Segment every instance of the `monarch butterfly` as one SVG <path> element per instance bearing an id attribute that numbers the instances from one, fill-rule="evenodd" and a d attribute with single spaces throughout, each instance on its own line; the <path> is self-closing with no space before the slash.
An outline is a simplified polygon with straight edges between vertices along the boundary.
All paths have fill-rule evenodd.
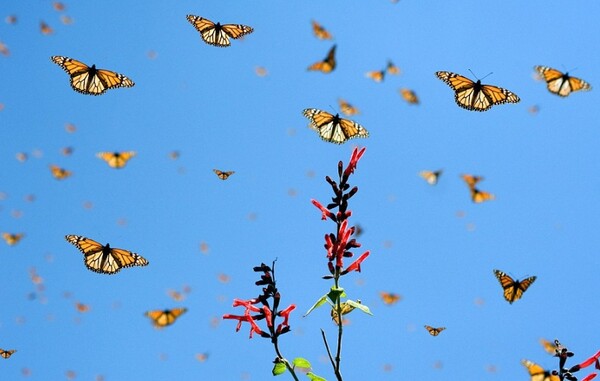
<path id="1" fill-rule="evenodd" d="M 591 90 L 591 85 L 583 80 L 578 78 L 569 76 L 568 73 L 564 73 L 552 68 L 544 66 L 534 66 L 534 68 L 543 78 L 546 81 L 548 90 L 552 93 L 564 97 L 568 96 L 571 92 L 580 91 L 587 91 Z"/>
<path id="2" fill-rule="evenodd" d="M 419 100 L 415 92 L 412 90 L 405 88 L 399 90 L 401 95 L 404 100 L 410 104 L 419 104 Z"/>
<path id="3" fill-rule="evenodd" d="M 376 82 L 382 82 L 385 76 L 386 71 L 384 70 L 380 70 L 382 71 L 371 71 L 366 73 L 366 76 Z"/>
<path id="4" fill-rule="evenodd" d="M 144 314 L 148 317 L 152 320 L 152 324 L 157 328 L 162 328 L 172 324 L 183 314 L 187 312 L 187 308 L 173 308 L 175 309 L 155 310 L 149 311 Z"/>
<path id="5" fill-rule="evenodd" d="M 346 101 L 342 99 L 338 99 L 338 103 L 341 111 L 344 115 L 348 116 L 352 116 L 357 114 L 360 113 L 359 109 L 353 106 L 349 103 Z"/>
<path id="6" fill-rule="evenodd" d="M 52 176 L 59 180 L 62 180 L 71 176 L 72 172 L 63 168 L 61 168 L 55 165 L 49 165 L 50 168 Z"/>
<path id="7" fill-rule="evenodd" d="M 109 89 L 121 87 L 134 87 L 134 82 L 124 75 L 111 71 L 103 69 L 97 69 L 94 64 L 90 67 L 83 63 L 74 59 L 62 56 L 52 56 L 50 60 L 63 68 L 70 76 L 71 87 L 76 91 L 83 94 L 92 95 L 100 95 L 104 93 Z"/>
<path id="8" fill-rule="evenodd" d="M 485 179 L 483 178 L 485 177 L 467 174 L 463 174 L 462 176 L 461 174 L 462 179 L 466 182 L 469 188 L 473 188 L 477 183 Z"/>
<path id="9" fill-rule="evenodd" d="M 9 56 L 10 55 L 10 51 L 7 46 L 7 45 L 0 41 L 0 53 L 5 56 Z"/>
<path id="10" fill-rule="evenodd" d="M 60 20 L 61 18 L 61 22 L 65 25 L 69 25 L 73 23 L 73 21 L 72 17 L 65 15 L 61 15 Z"/>
<path id="11" fill-rule="evenodd" d="M 349 139 L 360 137 L 363 138 L 370 136 L 367 130 L 359 124 L 347 119 L 340 118 L 339 114 L 333 115 L 327 112 L 312 108 L 303 110 L 303 115 L 311 121 L 309 127 L 317 131 L 322 139 L 329 142 L 337 144 L 341 144 L 345 142 Z"/>
<path id="12" fill-rule="evenodd" d="M 451 72 L 443 71 L 437 71 L 436 76 L 450 86 L 455 92 L 455 101 L 458 106 L 473 111 L 485 111 L 489 109 L 494 105 L 506 103 L 517 103 L 521 99 L 515 94 L 506 89 L 491 85 L 482 85 L 480 80 L 474 82 L 468 78 Z"/>
<path id="13" fill-rule="evenodd" d="M 97 153 L 97 157 L 107 162 L 108 165 L 113 168 L 120 168 L 124 167 L 129 160 L 136 155 L 136 151 L 127 151 L 123 152 L 101 152 Z"/>
<path id="14" fill-rule="evenodd" d="M 208 359 L 209 355 L 209 353 L 207 352 L 203 353 L 200 353 L 195 355 L 195 358 L 200 362 L 204 362 Z"/>
<path id="15" fill-rule="evenodd" d="M 61 153 L 65 156 L 69 156 L 72 155 L 73 151 L 73 147 L 67 146 L 68 147 L 64 147 L 61 149 Z"/>
<path id="16" fill-rule="evenodd" d="M 24 234 L 25 233 L 10 234 L 12 233 L 3 232 L 2 235 L 3 239 L 5 240 L 7 244 L 11 246 L 16 244 L 23 238 Z"/>
<path id="17" fill-rule="evenodd" d="M 441 327 L 435 328 L 431 326 L 427 325 L 424 325 L 425 329 L 429 332 L 430 335 L 434 336 L 438 336 L 442 331 L 446 329 L 445 327 Z"/>
<path id="18" fill-rule="evenodd" d="M 7 359 L 11 357 L 13 353 L 14 353 L 18 350 L 11 349 L 13 350 L 5 350 L 0 348 L 0 357 Z"/>
<path id="19" fill-rule="evenodd" d="M 428 184 L 432 185 L 436 185 L 438 181 L 439 178 L 443 172 L 443 170 L 439 169 L 441 170 L 434 171 L 424 170 L 419 173 L 419 174 Z"/>
<path id="20" fill-rule="evenodd" d="M 180 302 L 178 301 L 182 301 L 185 299 L 185 295 L 182 293 L 175 290 L 168 290 L 168 295 L 174 300 Z"/>
<path id="21" fill-rule="evenodd" d="M 245 35 L 253 32 L 253 28 L 245 25 L 237 24 L 225 24 L 215 23 L 207 19 L 193 15 L 187 15 L 186 18 L 195 28 L 200 34 L 202 39 L 208 44 L 219 47 L 226 47 L 230 46 L 230 38 L 237 39 Z"/>
<path id="22" fill-rule="evenodd" d="M 257 66 L 256 68 L 255 66 L 255 71 L 256 75 L 260 77 L 264 77 L 268 75 L 268 71 L 266 68 L 261 66 Z"/>
<path id="23" fill-rule="evenodd" d="M 398 294 L 387 292 L 379 292 L 380 296 L 384 304 L 390 305 L 394 304 L 400 300 L 401 296 Z"/>
<path id="24" fill-rule="evenodd" d="M 495 199 L 494 195 L 488 192 L 482 191 L 478 189 L 475 187 L 471 187 L 470 190 L 471 198 L 474 203 L 481 203 L 485 201 L 490 201 Z"/>
<path id="25" fill-rule="evenodd" d="M 67 241 L 77 247 L 84 255 L 84 263 L 89 270 L 99 273 L 106 274 L 115 274 L 125 267 L 140 266 L 145 266 L 149 264 L 148 260 L 137 254 L 123 249 L 111 248 L 109 244 L 103 245 L 91 239 L 82 236 L 72 235 L 65 235 Z"/>
<path id="26" fill-rule="evenodd" d="M 312 20 L 311 22 L 314 35 L 319 39 L 324 40 L 330 40 L 333 38 L 331 34 L 322 26 L 318 23 L 316 21 Z"/>
<path id="27" fill-rule="evenodd" d="M 81 313 L 85 313 L 89 311 L 90 309 L 90 307 L 86 304 L 80 302 L 76 302 L 75 305 L 76 310 Z"/>
<path id="28" fill-rule="evenodd" d="M 392 75 L 396 75 L 400 74 L 400 70 L 397 66 L 392 63 L 389 59 L 386 68 L 387 73 L 388 73 Z"/>
<path id="29" fill-rule="evenodd" d="M 527 369 L 531 377 L 530 381 L 560 381 L 559 375 L 553 375 L 550 371 L 546 370 L 539 365 L 528 360 L 523 359 L 521 362 Z"/>
<path id="30" fill-rule="evenodd" d="M 499 270 L 494 270 L 494 273 L 503 288 L 504 292 L 503 294 L 505 299 L 511 304 L 515 301 L 519 300 L 523 294 L 531 285 L 536 279 L 536 276 L 529 277 L 521 281 L 517 280 L 513 280 L 510 276 L 503 272 Z"/>
<path id="31" fill-rule="evenodd" d="M 320 71 L 324 73 L 329 73 L 334 70 L 336 66 L 335 53 L 336 49 L 336 45 L 333 45 L 329 51 L 325 59 L 322 61 L 317 62 L 309 66 L 307 70 L 312 71 Z"/>
<path id="32" fill-rule="evenodd" d="M 539 341 L 542 346 L 547 353 L 551 355 L 555 355 L 557 352 L 558 347 L 556 344 L 549 341 L 545 339 L 541 338 Z"/>
<path id="33" fill-rule="evenodd" d="M 46 23 L 43 21 L 41 21 L 40 24 L 40 30 L 42 34 L 47 35 L 51 34 L 54 32 L 52 28 Z"/>
<path id="34" fill-rule="evenodd" d="M 56 1 L 54 2 L 53 3 L 53 8 L 57 11 L 63 11 L 65 10 L 65 6 L 62 2 L 58 2 Z"/>
<path id="35" fill-rule="evenodd" d="M 213 172 L 217 175 L 219 179 L 223 180 L 227 180 L 229 176 L 235 173 L 235 171 L 222 171 L 217 169 L 213 169 Z"/>

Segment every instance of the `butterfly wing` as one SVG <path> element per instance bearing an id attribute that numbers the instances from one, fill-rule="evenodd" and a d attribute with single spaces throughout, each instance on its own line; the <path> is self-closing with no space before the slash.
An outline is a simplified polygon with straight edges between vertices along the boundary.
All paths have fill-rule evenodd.
<path id="1" fill-rule="evenodd" d="M 316 37 L 322 40 L 330 40 L 332 39 L 332 35 L 323 27 L 320 24 L 313 20 L 312 22 L 311 20 L 312 28 L 313 32 Z"/>
<path id="2" fill-rule="evenodd" d="M 400 93 L 403 99 L 410 104 L 419 104 L 419 100 L 415 92 L 409 89 L 404 88 L 400 90 Z"/>
<path id="3" fill-rule="evenodd" d="M 340 118 L 322 110 L 314 109 L 305 109 L 302 114 L 311 121 L 310 127 L 317 131 L 322 139 L 329 142 L 337 144 L 341 144 L 352 138 L 361 137 L 368 137 L 369 135 L 367 130 L 359 124 L 350 120 Z"/>
<path id="4" fill-rule="evenodd" d="M 235 173 L 235 171 L 222 171 L 217 169 L 213 169 L 213 172 L 222 180 L 227 180 L 229 176 Z"/>
<path id="5" fill-rule="evenodd" d="M 539 365 L 531 361 L 523 359 L 521 362 L 527 369 L 531 378 L 530 377 L 530 381 L 558 381 L 561 379 L 556 375 L 552 374 Z"/>
<path id="6" fill-rule="evenodd" d="M 543 77 L 547 84 L 548 90 L 552 93 L 564 97 L 568 96 L 571 92 L 578 91 L 587 91 L 591 90 L 591 86 L 586 82 L 578 78 L 570 76 L 555 69 L 545 66 L 535 66 L 534 69 Z"/>
<path id="7" fill-rule="evenodd" d="M 121 268 L 135 266 L 145 266 L 149 264 L 148 260 L 137 254 L 123 249 L 113 248 L 103 245 L 91 239 L 82 236 L 70 235 L 66 235 L 66 240 L 77 247 L 84 255 L 84 262 L 87 268 L 94 272 L 106 274 L 114 274 L 120 271 Z"/>
<path id="8" fill-rule="evenodd" d="M 376 82 L 382 82 L 385 76 L 385 70 L 380 70 L 382 71 L 371 71 L 366 73 L 366 76 Z"/>
<path id="9" fill-rule="evenodd" d="M 113 168 L 120 168 L 124 167 L 129 160 L 136 155 L 136 151 L 128 151 L 124 152 L 101 152 L 97 154 L 97 157 L 106 161 L 109 166 Z"/>
<path id="10" fill-rule="evenodd" d="M 391 74 L 392 75 L 396 75 L 400 74 L 400 69 L 395 65 L 394 65 L 392 61 L 388 61 L 386 68 L 387 73 Z"/>
<path id="11" fill-rule="evenodd" d="M 0 357 L 7 359 L 11 357 L 14 352 L 15 354 L 16 350 L 12 349 L 13 350 L 6 350 L 0 349 Z"/>
<path id="12" fill-rule="evenodd" d="M 59 180 L 61 180 L 71 176 L 72 172 L 54 165 L 50 165 L 51 172 L 52 176 Z"/>
<path id="13" fill-rule="evenodd" d="M 473 111 L 485 111 L 489 109 L 494 105 L 505 103 L 516 103 L 520 101 L 519 97 L 515 94 L 505 89 L 496 86 L 488 85 L 481 85 L 480 82 L 474 82 L 468 78 L 455 73 L 444 71 L 437 71 L 436 76 L 450 86 L 455 92 L 455 101 L 458 106 Z"/>
<path id="14" fill-rule="evenodd" d="M 162 328 L 172 324 L 177 320 L 177 318 L 187 311 L 187 308 L 176 308 L 171 310 L 155 310 L 146 312 L 145 315 L 151 319 L 153 324 L 157 328 Z"/>
<path id="15" fill-rule="evenodd" d="M 2 233 L 3 240 L 5 240 L 7 244 L 12 246 L 13 245 L 17 244 L 22 238 L 24 235 L 23 233 L 13 234 L 7 233 L 6 232 Z"/>
<path id="16" fill-rule="evenodd" d="M 469 188 L 473 188 L 478 182 L 484 179 L 484 178 L 480 176 L 476 176 L 468 174 L 465 174 L 461 175 L 461 176 L 464 181 L 465 181 Z"/>
<path id="17" fill-rule="evenodd" d="M 446 329 L 445 327 L 441 327 L 437 328 L 427 325 L 424 326 L 427 330 L 432 336 L 436 336 L 440 334 L 442 331 Z"/>
<path id="18" fill-rule="evenodd" d="M 355 107 L 350 104 L 346 101 L 342 99 L 339 99 L 338 102 L 340 109 L 340 110 L 344 115 L 349 116 L 355 115 L 359 113 L 359 110 Z"/>
<path id="19" fill-rule="evenodd" d="M 472 201 L 475 203 L 481 203 L 487 201 L 494 200 L 495 196 L 492 194 L 488 192 L 484 191 L 482 191 L 473 186 L 474 187 L 470 187 L 471 197 Z"/>
<path id="20" fill-rule="evenodd" d="M 322 61 L 317 62 L 309 66 L 307 70 L 312 71 L 320 71 L 324 73 L 329 73 L 334 70 L 336 66 L 335 53 L 336 49 L 336 45 L 332 45 L 334 46 L 329 50 L 327 57 Z"/>
<path id="21" fill-rule="evenodd" d="M 208 44 L 219 47 L 225 47 L 230 46 L 230 38 L 237 39 L 245 35 L 253 32 L 253 28 L 245 25 L 237 24 L 230 24 L 220 25 L 199 16 L 191 15 L 187 15 L 186 18 L 196 29 L 200 34 L 202 39 Z"/>
<path id="22" fill-rule="evenodd" d="M 442 170 L 434 171 L 424 170 L 419 173 L 419 175 L 424 179 L 425 179 L 428 184 L 432 185 L 436 185 L 438 181 L 439 176 L 442 174 Z"/>
<path id="23" fill-rule="evenodd" d="M 530 277 L 520 282 L 513 280 L 510 276 L 503 272 L 499 270 L 494 270 L 494 273 L 502 286 L 504 291 L 504 298 L 511 304 L 515 301 L 520 299 L 525 291 L 529 288 L 536 278 L 535 276 Z"/>

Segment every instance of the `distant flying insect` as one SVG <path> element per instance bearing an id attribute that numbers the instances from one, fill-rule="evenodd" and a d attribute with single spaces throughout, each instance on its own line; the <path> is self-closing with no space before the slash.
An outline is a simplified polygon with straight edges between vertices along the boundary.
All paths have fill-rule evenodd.
<path id="1" fill-rule="evenodd" d="M 69 25 L 73 23 L 73 19 L 69 16 L 65 15 L 61 15 L 60 20 L 61 18 L 61 22 L 65 25 Z"/>
<path id="2" fill-rule="evenodd" d="M 6 23 L 9 24 L 13 25 L 17 23 L 17 16 L 15 15 L 8 15 L 5 19 Z"/>
<path id="3" fill-rule="evenodd" d="M 365 138 L 369 136 L 368 131 L 361 125 L 351 120 L 340 118 L 339 114 L 333 115 L 327 112 L 320 110 L 311 108 L 303 110 L 303 115 L 310 120 L 310 127 L 318 132 L 319 136 L 324 140 L 336 144 L 341 144 L 352 138 Z"/>
<path id="4" fill-rule="evenodd" d="M 147 260 L 136 253 L 123 249 L 111 248 L 109 244 L 103 245 L 91 239 L 82 236 L 72 235 L 65 235 L 67 241 L 77 247 L 84 255 L 84 263 L 89 270 L 99 273 L 106 274 L 114 274 L 120 271 L 122 268 L 136 266 L 145 266 L 149 264 Z"/>
<path id="5" fill-rule="evenodd" d="M 352 116 L 357 114 L 360 113 L 359 109 L 353 106 L 349 103 L 343 99 L 339 98 L 338 102 L 340 110 L 344 115 L 348 116 Z"/>
<path id="6" fill-rule="evenodd" d="M 174 323 L 181 315 L 187 312 L 187 308 L 176 308 L 169 310 L 170 309 L 160 310 L 154 310 L 146 312 L 145 315 L 151 319 L 153 325 L 157 328 L 163 328 Z"/>
<path id="7" fill-rule="evenodd" d="M 546 370 L 539 365 L 528 360 L 523 359 L 521 362 L 527 369 L 530 375 L 530 381 L 560 381 L 559 375 L 553 375 L 550 371 Z"/>
<path id="8" fill-rule="evenodd" d="M 0 348 L 0 357 L 7 359 L 11 357 L 17 350 L 11 349 L 13 350 L 5 350 Z"/>
<path id="9" fill-rule="evenodd" d="M 63 11 L 65 10 L 65 6 L 64 3 L 56 1 L 54 2 L 53 3 L 53 8 L 57 11 Z"/>
<path id="10" fill-rule="evenodd" d="M 229 177 L 230 176 L 236 172 L 234 171 L 222 171 L 217 169 L 213 169 L 213 172 L 217 175 L 219 179 L 223 180 L 227 180 Z"/>
<path id="11" fill-rule="evenodd" d="M 386 71 L 384 70 L 380 70 L 382 71 L 371 71 L 366 73 L 366 77 L 370 78 L 371 79 L 376 82 L 382 82 L 385 76 Z"/>
<path id="12" fill-rule="evenodd" d="M 384 304 L 388 305 L 392 305 L 396 303 L 400 300 L 401 300 L 401 296 L 399 294 L 388 292 L 380 292 L 379 294 Z"/>
<path id="13" fill-rule="evenodd" d="M 393 64 L 392 61 L 388 60 L 388 62 L 386 68 L 387 73 L 393 75 L 399 75 L 400 73 L 400 68 Z"/>
<path id="14" fill-rule="evenodd" d="M 60 180 L 66 179 L 72 175 L 72 172 L 63 168 L 59 167 L 55 165 L 49 165 L 50 168 L 52 176 L 57 179 Z"/>
<path id="15" fill-rule="evenodd" d="M 268 75 L 268 72 L 266 68 L 261 66 L 257 66 L 256 68 L 255 66 L 255 71 L 256 75 L 260 77 L 264 77 Z"/>
<path id="16" fill-rule="evenodd" d="M 477 183 L 483 180 L 484 180 L 484 178 L 480 176 L 471 175 L 469 174 L 465 174 L 461 175 L 461 176 L 464 181 L 465 181 L 469 188 L 470 188 L 474 187 Z"/>
<path id="17" fill-rule="evenodd" d="M 245 35 L 253 32 L 253 28 L 249 26 L 238 24 L 225 24 L 215 23 L 199 16 L 191 15 L 187 15 L 186 18 L 195 28 L 200 34 L 203 41 L 211 45 L 219 47 L 226 47 L 230 46 L 230 38 L 234 39 L 238 39 Z"/>
<path id="18" fill-rule="evenodd" d="M 330 40 L 333 38 L 331 34 L 322 26 L 318 23 L 316 21 L 312 20 L 311 22 L 314 35 L 319 39 L 324 40 Z"/>
<path id="19" fill-rule="evenodd" d="M 134 87 L 134 82 L 124 75 L 104 69 L 97 69 L 95 65 L 90 67 L 83 63 L 74 59 L 62 56 L 52 56 L 51 60 L 69 74 L 71 87 L 77 92 L 84 94 L 97 96 L 103 94 L 109 89 L 124 87 Z"/>
<path id="20" fill-rule="evenodd" d="M 99 152 L 96 156 L 101 159 L 105 161 L 110 167 L 115 168 L 123 168 L 130 159 L 136 155 L 136 151 L 128 151 L 120 152 L 114 151 L 116 152 Z"/>
<path id="21" fill-rule="evenodd" d="M 209 355 L 209 353 L 207 352 L 203 353 L 200 353 L 195 355 L 195 358 L 200 362 L 204 362 L 208 359 Z"/>
<path id="22" fill-rule="evenodd" d="M 558 348 L 558 347 L 556 344 L 549 341 L 545 339 L 541 338 L 539 341 L 542 346 L 547 353 L 551 355 L 555 355 Z"/>
<path id="23" fill-rule="evenodd" d="M 41 21 L 40 24 L 40 29 L 41 33 L 45 35 L 49 35 L 53 33 L 54 32 L 52 28 L 46 23 L 43 21 Z"/>
<path id="24" fill-rule="evenodd" d="M 0 54 L 5 55 L 3 56 L 8 56 L 10 55 L 10 51 L 7 46 L 7 45 L 0 41 Z"/>
<path id="25" fill-rule="evenodd" d="M 442 331 L 446 329 L 445 327 L 440 327 L 436 328 L 428 325 L 424 325 L 425 329 L 429 332 L 430 335 L 434 336 L 438 336 Z"/>
<path id="26" fill-rule="evenodd" d="M 495 199 L 494 195 L 488 192 L 482 191 L 474 187 L 470 189 L 471 198 L 474 203 L 481 203 L 485 201 L 490 201 Z"/>
<path id="27" fill-rule="evenodd" d="M 12 246 L 16 244 L 24 237 L 24 233 L 10 234 L 12 233 L 2 232 L 2 237 L 8 245 Z"/>
<path id="28" fill-rule="evenodd" d="M 415 92 L 412 90 L 405 88 L 399 90 L 401 95 L 404 100 L 410 104 L 419 104 L 419 100 Z"/>
<path id="29" fill-rule="evenodd" d="M 455 102 L 460 107 L 472 111 L 485 111 L 490 109 L 493 105 L 497 105 L 505 103 L 517 103 L 521 100 L 517 95 L 504 88 L 491 85 L 485 85 L 481 84 L 481 80 L 473 81 L 465 77 L 455 73 L 444 71 L 439 71 L 435 73 L 438 78 L 443 81 L 455 91 Z"/>
<path id="30" fill-rule="evenodd" d="M 432 185 L 436 185 L 438 181 L 439 178 L 443 172 L 441 169 L 436 171 L 424 170 L 420 172 L 419 171 L 419 176 L 421 176 L 428 184 Z"/>
<path id="31" fill-rule="evenodd" d="M 529 277 L 521 281 L 515 280 L 505 273 L 499 270 L 494 270 L 494 274 L 500 283 L 503 289 L 503 295 L 506 300 L 511 304 L 515 301 L 519 300 L 523 294 L 531 285 L 536 280 L 536 276 Z"/>
<path id="32" fill-rule="evenodd" d="M 336 66 L 335 53 L 336 49 L 336 45 L 333 45 L 329 51 L 325 59 L 322 61 L 317 62 L 309 66 L 307 70 L 312 71 L 320 71 L 327 74 L 334 70 Z"/>
<path id="33" fill-rule="evenodd" d="M 591 90 L 590 84 L 579 78 L 569 76 L 568 73 L 563 73 L 555 69 L 545 66 L 534 66 L 534 68 L 538 74 L 542 76 L 543 80 L 546 81 L 548 90 L 552 93 L 565 98 L 573 92 L 580 91 L 587 91 Z"/>
<path id="34" fill-rule="evenodd" d="M 64 146 L 61 150 L 61 152 L 64 156 L 68 156 L 72 155 L 73 151 L 73 148 L 69 146 L 65 147 Z"/>
<path id="35" fill-rule="evenodd" d="M 89 311 L 90 309 L 90 307 L 89 306 L 85 304 L 80 302 L 76 302 L 75 305 L 76 310 L 81 313 L 85 313 Z"/>

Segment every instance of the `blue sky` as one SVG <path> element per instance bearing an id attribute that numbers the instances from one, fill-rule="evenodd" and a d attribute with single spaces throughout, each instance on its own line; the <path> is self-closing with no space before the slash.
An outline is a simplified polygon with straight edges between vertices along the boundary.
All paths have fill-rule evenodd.
<path id="1" fill-rule="evenodd" d="M 347 162 L 354 145 L 368 147 L 351 182 L 361 189 L 349 205 L 365 233 L 358 239 L 372 252 L 361 273 L 343 278 L 350 297 L 370 306 L 374 317 L 352 312 L 345 334 L 343 370 L 346 379 L 438 379 L 528 380 L 520 359 L 527 358 L 551 369 L 557 363 L 540 348 L 538 338 L 561 339 L 581 360 L 598 350 L 597 320 L 599 179 L 597 153 L 598 90 L 559 98 L 533 77 L 533 65 L 547 65 L 583 78 L 594 87 L 600 83 L 597 28 L 600 12 L 598 2 L 444 2 L 390 1 L 228 2 L 66 2 L 66 11 L 56 12 L 49 0 L 30 2 L 7 0 L 0 7 L 0 16 L 17 15 L 15 26 L 0 21 L 0 39 L 11 51 L 1 58 L 0 162 L 3 170 L 0 230 L 27 235 L 12 248 L 0 241 L 0 274 L 6 285 L 0 289 L 0 348 L 19 350 L 0 365 L 0 380 L 23 380 L 22 369 L 30 369 L 29 380 L 63 380 L 68 369 L 77 373 L 77 380 L 172 379 L 268 379 L 275 354 L 267 339 L 248 339 L 246 328 L 236 334 L 234 321 L 210 322 L 226 313 L 235 313 L 231 299 L 256 297 L 254 266 L 277 258 L 277 276 L 283 304 L 296 303 L 291 333 L 282 337 L 282 351 L 287 358 L 302 356 L 312 361 L 315 373 L 332 380 L 318 329 L 324 328 L 332 338 L 335 329 L 325 309 L 300 317 L 328 288 L 323 236 L 333 228 L 310 203 L 311 197 L 326 203 L 331 195 L 323 176 L 335 174 L 338 159 Z M 521 103 L 496 106 L 482 114 L 456 107 L 451 89 L 433 75 L 441 69 L 472 77 L 469 69 L 487 83 L 505 87 L 520 96 Z M 336 112 L 339 96 L 358 107 L 362 113 L 352 118 L 370 131 L 370 137 L 338 146 L 321 141 L 301 113 L 306 107 Z M 144 255 L 150 266 L 126 269 L 113 277 L 89 272 L 78 251 L 64 240 L 65 233 L 81 235 Z M 124 74 L 136 82 L 135 87 L 112 90 L 97 98 L 71 90 L 67 74 L 49 60 L 51 55 L 63 55 Z M 252 26 L 255 32 L 223 49 L 206 45 L 185 18 L 187 14 Z M 539 278 L 519 302 L 508 305 L 492 272 L 495 267 L 520 279 L 534 274 Z M 190 309 L 172 326 L 157 332 L 143 315 L 147 310 L 179 306 Z M 475 206 L 459 176 L 462 172 L 485 176 L 480 188 L 496 194 L 496 200 Z M 114 170 L 94 156 L 98 151 L 135 150 L 137 154 L 124 169 Z M 325 56 L 336 42 L 338 67 L 330 74 L 307 72 L 306 67 Z M 383 69 L 389 58 L 403 71 L 376 84 L 364 76 L 367 71 Z M 27 298 L 35 290 L 28 273 L 33 266 L 45 282 L 44 302 Z M 445 169 L 438 185 L 432 188 L 416 175 L 421 169 Z M 321 41 L 312 36 L 310 20 L 317 20 L 333 34 L 334 41 Z M 71 169 L 73 176 L 60 182 L 50 177 L 49 163 Z M 397 92 L 403 86 L 415 90 L 422 104 L 406 105 Z M 399 292 L 404 299 L 392 307 L 381 304 L 379 291 Z M 165 292 L 188 285 L 192 291 L 184 302 L 174 302 Z M 439 337 L 430 337 L 422 325 L 447 326 Z M 224 182 L 217 179 L 212 168 L 237 172 Z M 92 310 L 82 315 L 73 307 L 75 300 L 89 304 Z M 55 29 L 51 36 L 39 33 L 40 20 Z M 209 359 L 201 364 L 193 356 L 208 351 Z M 269 70 L 265 78 L 255 75 L 257 65 Z M 59 22 L 64 13 L 75 20 L 70 26 Z M 74 148 L 71 157 L 59 153 L 66 145 Z M 173 149 L 182 153 L 178 161 L 168 158 Z M 25 163 L 15 159 L 20 151 L 29 154 Z M 231 276 L 229 284 L 218 281 L 219 273 Z M 64 131 L 67 122 L 76 125 L 75 133 Z M 202 241 L 210 246 L 207 254 L 198 250 Z M 536 104 L 540 111 L 534 116 L 527 110 Z"/>

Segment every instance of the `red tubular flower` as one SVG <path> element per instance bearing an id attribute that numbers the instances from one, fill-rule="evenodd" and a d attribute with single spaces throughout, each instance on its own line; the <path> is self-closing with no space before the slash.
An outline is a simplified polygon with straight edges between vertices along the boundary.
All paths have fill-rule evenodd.
<path id="1" fill-rule="evenodd" d="M 344 172 L 344 177 L 348 177 L 350 174 L 354 173 L 354 171 L 358 162 L 364 153 L 366 149 L 366 147 L 361 148 L 363 149 L 358 150 L 358 148 L 354 148 L 354 149 L 351 156 L 350 162 Z"/>
<path id="2" fill-rule="evenodd" d="M 289 317 L 290 313 L 297 307 L 293 304 L 292 304 L 283 310 L 278 312 L 277 315 L 284 318 L 284 321 L 278 325 L 277 330 L 277 332 L 281 332 L 283 327 L 288 327 L 289 330 Z"/>
<path id="3" fill-rule="evenodd" d="M 582 381 L 589 381 L 595 378 L 596 377 L 596 373 L 593 373 L 583 378 Z"/>
<path id="4" fill-rule="evenodd" d="M 600 351 L 598 351 L 598 352 L 586 360 L 579 364 L 580 369 L 581 368 L 584 368 L 589 366 L 595 363 L 600 357 Z"/>
<path id="5" fill-rule="evenodd" d="M 269 308 L 268 306 L 263 306 L 262 310 L 263 310 L 267 324 L 267 325 L 270 329 L 272 326 L 272 312 Z"/>
<path id="6" fill-rule="evenodd" d="M 311 201 L 313 204 L 314 205 L 321 210 L 322 214 L 322 220 L 326 220 L 327 218 L 328 217 L 335 221 L 335 215 L 321 204 L 316 200 L 312 199 L 311 200 Z"/>
<path id="7" fill-rule="evenodd" d="M 352 271 L 356 271 L 361 272 L 361 263 L 369 256 L 370 252 L 371 251 L 366 251 L 347 268 L 342 272 L 342 276 L 343 275 Z"/>
<path id="8" fill-rule="evenodd" d="M 258 303 L 260 301 L 257 299 L 251 299 L 247 301 L 238 299 L 234 299 L 233 306 L 233 307 L 242 306 L 247 307 L 245 308 L 254 312 L 261 312 L 261 309 L 253 305 Z"/>

